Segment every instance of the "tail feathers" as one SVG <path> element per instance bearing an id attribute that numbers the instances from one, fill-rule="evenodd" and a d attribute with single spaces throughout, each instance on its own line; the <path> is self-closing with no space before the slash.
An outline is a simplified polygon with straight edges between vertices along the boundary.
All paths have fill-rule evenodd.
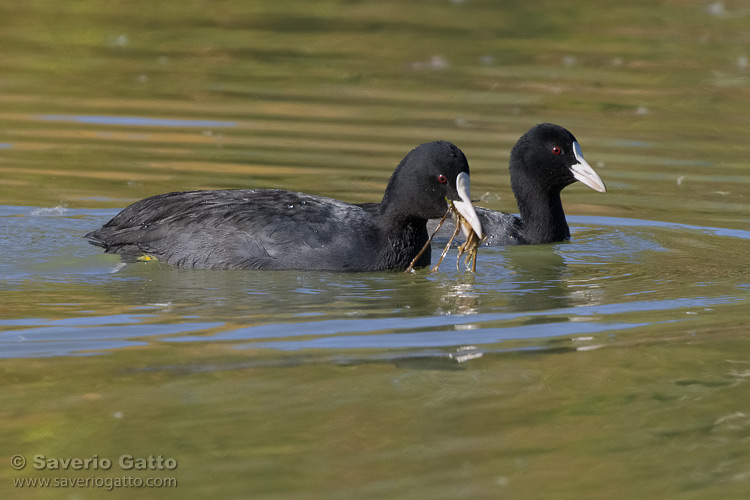
<path id="1" fill-rule="evenodd" d="M 88 240 L 88 243 L 101 248 L 108 249 L 110 245 L 107 244 L 102 238 L 99 232 L 99 230 L 95 230 L 88 233 L 83 236 Z"/>
<path id="2" fill-rule="evenodd" d="M 99 229 L 88 233 L 84 236 L 90 244 L 98 247 L 103 248 L 106 253 L 116 253 L 126 255 L 141 255 L 148 252 L 146 245 L 136 242 L 132 236 L 132 231 L 123 230 L 117 231 L 108 231 L 104 228 Z"/>

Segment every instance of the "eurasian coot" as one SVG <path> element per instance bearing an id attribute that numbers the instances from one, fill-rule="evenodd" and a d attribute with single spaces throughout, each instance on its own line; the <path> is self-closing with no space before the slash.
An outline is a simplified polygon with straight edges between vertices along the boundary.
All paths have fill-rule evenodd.
<path id="1" fill-rule="evenodd" d="M 516 199 L 520 213 L 520 218 L 512 214 L 475 207 L 477 215 L 487 238 L 483 244 L 489 246 L 532 244 L 541 244 L 562 241 L 569 238 L 570 234 L 560 196 L 561 190 L 577 180 L 597 191 L 606 192 L 605 184 L 589 164 L 585 161 L 579 144 L 571 132 L 558 125 L 543 123 L 533 127 L 520 138 L 511 150 L 510 167 L 511 187 Z M 439 235 L 449 235 L 454 229 L 448 220 Z M 435 227 L 437 221 L 430 221 L 429 230 Z"/>
<path id="2" fill-rule="evenodd" d="M 327 197 L 274 189 L 212 190 L 177 192 L 158 195 L 133 203 L 100 228 L 85 235 L 92 244 L 102 247 L 108 252 L 133 257 L 148 256 L 177 266 L 213 269 L 283 269 L 348 271 L 405 270 L 428 240 L 427 219 L 441 217 L 447 211 L 447 200 L 464 201 L 456 204 L 481 235 L 481 230 L 470 202 L 468 162 L 462 151 L 450 142 L 436 141 L 418 146 L 401 161 L 389 181 L 381 203 L 350 204 Z M 430 264 L 429 248 L 415 264 L 422 268 Z"/>

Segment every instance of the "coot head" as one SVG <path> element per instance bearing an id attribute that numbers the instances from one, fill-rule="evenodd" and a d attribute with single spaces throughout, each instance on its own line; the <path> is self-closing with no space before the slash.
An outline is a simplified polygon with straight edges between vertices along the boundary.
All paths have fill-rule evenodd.
<path id="1" fill-rule="evenodd" d="M 382 209 L 391 212 L 395 217 L 399 216 L 413 217 L 422 219 L 441 218 L 446 212 L 448 202 L 454 202 L 455 207 L 481 237 L 482 229 L 475 211 L 470 201 L 469 164 L 463 152 L 455 145 L 446 141 L 434 141 L 420 145 L 404 157 L 390 179 L 381 204 Z"/>
<path id="2" fill-rule="evenodd" d="M 510 172 L 513 189 L 517 196 L 532 189 L 541 189 L 549 193 L 558 193 L 565 187 L 577 180 L 599 192 L 606 192 L 605 184 L 593 169 L 585 160 L 579 144 L 574 135 L 561 126 L 548 123 L 544 123 L 535 126 L 520 138 L 511 151 Z"/>

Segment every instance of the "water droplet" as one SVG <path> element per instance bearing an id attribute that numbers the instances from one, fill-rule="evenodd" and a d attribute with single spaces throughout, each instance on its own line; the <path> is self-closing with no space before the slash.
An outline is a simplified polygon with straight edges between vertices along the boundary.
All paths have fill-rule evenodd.
<path id="1" fill-rule="evenodd" d="M 119 47 L 123 47 L 127 46 L 129 42 L 128 37 L 126 34 L 121 34 L 114 37 L 113 42 L 114 45 Z"/>
<path id="2" fill-rule="evenodd" d="M 487 66 L 492 65 L 496 62 L 494 56 L 490 55 L 484 55 L 479 58 L 481 64 Z"/>
<path id="3" fill-rule="evenodd" d="M 563 57 L 562 62 L 563 65 L 567 67 L 572 67 L 576 65 L 577 61 L 576 57 L 570 55 L 566 55 L 568 56 Z"/>
<path id="4" fill-rule="evenodd" d="M 726 12 L 723 2 L 718 1 L 709 5 L 707 8 L 708 13 L 714 16 L 723 16 Z"/>

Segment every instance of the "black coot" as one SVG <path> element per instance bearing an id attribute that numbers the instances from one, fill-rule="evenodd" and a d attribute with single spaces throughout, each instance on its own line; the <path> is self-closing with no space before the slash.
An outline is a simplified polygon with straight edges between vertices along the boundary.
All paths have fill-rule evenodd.
<path id="1" fill-rule="evenodd" d="M 477 221 L 469 200 L 469 167 L 465 156 L 459 148 L 449 142 L 437 141 L 420 145 L 402 160 L 391 177 L 380 203 L 351 204 L 325 197 L 276 189 L 230 190 L 210 190 L 168 193 L 147 198 L 130 205 L 99 229 L 85 235 L 92 243 L 110 252 L 132 257 L 150 256 L 167 263 L 185 267 L 215 269 L 286 269 L 348 271 L 405 270 L 429 238 L 426 225 L 428 219 L 442 217 L 447 208 L 447 200 L 460 200 L 467 219 Z M 428 250 L 417 263 L 420 268 L 431 264 Z"/>
<path id="2" fill-rule="evenodd" d="M 606 192 L 605 184 L 593 169 L 584 159 L 580 146 L 572 133 L 558 125 L 543 123 L 533 127 L 519 139 L 512 149 L 510 157 L 510 167 L 511 187 L 517 201 L 520 217 L 507 213 L 476 207 L 476 212 L 487 239 L 484 244 L 490 246 L 528 244 L 541 244 L 562 241 L 569 238 L 570 234 L 560 196 L 561 190 L 577 180 L 600 192 Z M 440 232 L 441 236 L 448 235 L 453 229 L 449 221 Z M 435 228 L 436 221 L 430 221 L 429 228 Z"/>

